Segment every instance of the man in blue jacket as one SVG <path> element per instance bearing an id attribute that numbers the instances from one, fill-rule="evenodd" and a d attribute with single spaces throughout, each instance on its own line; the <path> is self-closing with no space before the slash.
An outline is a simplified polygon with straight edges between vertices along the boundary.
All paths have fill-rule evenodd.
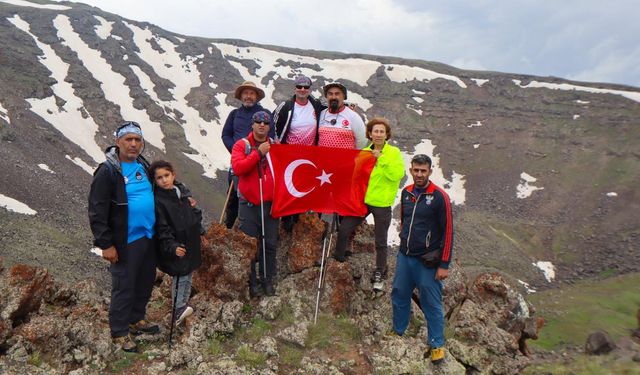
<path id="1" fill-rule="evenodd" d="M 242 105 L 230 112 L 224 124 L 221 137 L 224 144 L 230 154 L 234 145 L 239 140 L 247 136 L 252 132 L 252 118 L 253 114 L 265 110 L 259 103 L 265 96 L 264 91 L 256 86 L 255 82 L 245 81 L 235 89 L 235 98 L 241 101 Z M 238 212 L 237 179 L 233 178 L 233 170 L 230 168 L 228 179 L 231 191 L 229 201 L 226 208 L 226 212 L 225 225 L 231 230 L 237 218 Z M 273 126 L 269 133 L 269 137 L 275 137 Z M 232 187 L 231 182 L 235 180 Z"/>
<path id="2" fill-rule="evenodd" d="M 413 290 L 418 287 L 421 308 L 425 316 L 428 332 L 428 344 L 431 349 L 430 354 L 432 363 L 440 363 L 444 358 L 444 315 L 442 299 L 443 280 L 448 277 L 448 269 L 452 253 L 453 236 L 452 215 L 450 199 L 446 192 L 429 180 L 432 170 L 432 160 L 426 155 L 421 154 L 413 156 L 410 172 L 415 183 L 404 188 L 401 194 L 401 241 L 396 263 L 396 269 L 391 296 L 393 311 L 393 331 L 401 336 L 407 328 L 411 312 L 411 301 Z"/>
<path id="3" fill-rule="evenodd" d="M 136 122 L 126 122 L 115 131 L 116 144 L 106 150 L 106 161 L 100 164 L 94 174 L 88 200 L 88 209 L 90 224 L 94 237 L 94 245 L 102 250 L 102 256 L 111 263 L 110 270 L 112 278 L 111 301 L 109 312 L 109 321 L 111 333 L 114 342 L 127 352 L 137 352 L 137 346 L 130 334 L 151 333 L 159 333 L 159 327 L 145 320 L 146 306 L 150 298 L 155 279 L 156 259 L 154 238 L 155 208 L 151 179 L 148 170 L 149 164 L 141 155 L 144 145 L 143 135 L 140 127 Z"/>

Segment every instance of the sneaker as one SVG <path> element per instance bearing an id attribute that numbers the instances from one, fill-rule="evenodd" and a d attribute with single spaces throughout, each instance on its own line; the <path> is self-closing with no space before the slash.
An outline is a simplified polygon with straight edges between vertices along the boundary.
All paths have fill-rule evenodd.
<path id="1" fill-rule="evenodd" d="M 373 289 L 377 291 L 382 291 L 384 288 L 384 283 L 382 277 L 382 273 L 379 271 L 375 271 L 372 280 L 373 278 Z"/>
<path id="2" fill-rule="evenodd" d="M 186 305 L 181 308 L 179 308 L 176 312 L 176 318 L 175 325 L 177 326 L 181 325 L 188 316 L 191 316 L 194 310 L 191 306 Z"/>
<path id="3" fill-rule="evenodd" d="M 444 348 L 440 347 L 441 348 L 432 348 L 430 351 L 430 357 L 431 361 L 433 364 L 437 364 L 441 363 L 444 359 L 445 355 L 445 351 Z"/>
<path id="4" fill-rule="evenodd" d="M 276 292 L 274 287 L 272 283 L 270 282 L 266 282 L 264 285 L 264 291 L 266 296 L 275 296 Z"/>
<path id="5" fill-rule="evenodd" d="M 143 319 L 135 323 L 129 325 L 129 329 L 131 334 L 137 335 L 142 334 L 157 334 L 160 330 L 158 325 L 147 321 Z"/>
<path id="6" fill-rule="evenodd" d="M 138 350 L 137 345 L 130 335 L 124 335 L 126 336 L 114 337 L 113 340 L 114 344 L 118 346 L 125 352 L 132 353 L 136 353 Z"/>

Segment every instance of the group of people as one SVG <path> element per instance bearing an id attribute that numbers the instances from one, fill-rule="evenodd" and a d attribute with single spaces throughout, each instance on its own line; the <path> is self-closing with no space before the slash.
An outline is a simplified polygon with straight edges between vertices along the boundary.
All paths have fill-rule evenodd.
<path id="1" fill-rule="evenodd" d="M 271 216 L 274 182 L 266 158 L 272 144 L 281 143 L 369 150 L 377 160 L 369 179 L 364 202 L 375 223 L 375 266 L 371 279 L 374 289 L 382 290 L 387 276 L 387 234 L 391 221 L 392 209 L 404 171 L 404 162 L 398 148 L 389 144 L 391 128 L 388 120 L 376 116 L 365 124 L 358 113 L 346 103 L 348 89 L 337 81 L 322 87 L 327 106 L 311 95 L 312 80 L 308 77 L 299 75 L 295 80 L 294 96 L 282 103 L 270 114 L 259 103 L 266 95 L 255 83 L 248 81 L 237 87 L 234 97 L 243 103 L 229 114 L 222 131 L 222 141 L 231 155 L 228 197 L 225 210 L 227 228 L 233 228 L 237 218 L 239 230 L 259 240 L 256 259 L 252 259 L 249 286 L 250 297 L 275 295 L 276 257 L 280 220 Z M 161 270 L 173 276 L 175 322 L 179 324 L 194 311 L 188 304 L 191 287 L 191 274 L 201 263 L 202 213 L 186 187 L 176 181 L 176 172 L 171 163 L 162 160 L 149 164 L 141 155 L 145 142 L 138 123 L 127 122 L 115 131 L 116 145 L 107 149 L 107 160 L 96 169 L 89 197 L 89 215 L 96 246 L 103 250 L 103 257 L 111 262 L 112 296 L 109 317 L 112 337 L 126 351 L 137 351 L 133 334 L 159 332 L 158 326 L 145 320 L 146 305 L 150 297 L 157 263 Z M 451 203 L 445 191 L 430 181 L 432 162 L 427 155 L 417 155 L 412 158 L 410 171 L 414 183 L 401 190 L 401 238 L 391 296 L 393 311 L 393 333 L 401 336 L 408 326 L 413 290 L 419 290 L 419 304 L 427 320 L 431 360 L 437 363 L 444 358 L 444 316 L 442 302 L 442 280 L 447 279 L 453 239 Z M 339 262 L 347 262 L 349 238 L 365 217 L 340 217 L 334 259 Z M 298 217 L 294 215 L 282 219 L 283 228 L 290 233 Z"/>

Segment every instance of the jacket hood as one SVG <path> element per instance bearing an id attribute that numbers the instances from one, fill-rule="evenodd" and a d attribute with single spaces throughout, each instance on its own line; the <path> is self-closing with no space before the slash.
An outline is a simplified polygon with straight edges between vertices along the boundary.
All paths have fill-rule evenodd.
<path id="1" fill-rule="evenodd" d="M 118 152 L 118 147 L 114 145 L 115 146 L 110 146 L 105 150 L 106 162 L 111 164 L 112 165 L 119 171 L 121 171 L 121 167 Z"/>

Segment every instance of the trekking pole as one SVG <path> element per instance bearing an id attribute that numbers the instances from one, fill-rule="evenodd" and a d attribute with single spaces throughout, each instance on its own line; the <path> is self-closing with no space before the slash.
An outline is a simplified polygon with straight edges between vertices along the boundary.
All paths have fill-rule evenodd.
<path id="1" fill-rule="evenodd" d="M 338 216 L 335 212 L 332 217 L 332 221 L 331 224 L 329 228 L 329 240 L 326 255 L 326 259 L 327 263 L 330 256 L 332 245 L 332 241 L 334 233 L 337 233 L 338 220 Z M 324 287 L 326 276 L 326 270 L 322 273 L 322 277 L 321 288 L 324 289 Z"/>
<path id="2" fill-rule="evenodd" d="M 264 204 L 263 197 L 262 162 L 263 159 L 261 159 L 258 165 L 259 181 L 260 202 L 261 216 L 261 231 L 262 249 L 263 271 L 263 281 L 267 281 L 266 270 L 266 246 L 264 222 Z"/>
<path id="3" fill-rule="evenodd" d="M 170 330 L 169 340 L 168 343 L 169 349 L 171 349 L 172 343 L 172 338 L 174 327 L 175 322 L 176 308 L 178 292 L 179 283 L 180 275 L 176 276 L 176 284 L 174 296 L 173 301 L 172 312 Z"/>
<path id="4" fill-rule="evenodd" d="M 325 258 L 325 252 L 327 243 L 327 239 L 325 235 L 325 237 L 323 240 L 322 252 L 319 277 L 317 291 L 316 302 L 314 316 L 314 325 L 316 324 L 317 320 L 319 306 L 321 290 L 323 275 L 324 264 Z"/>
<path id="5" fill-rule="evenodd" d="M 222 224 L 227 207 L 230 197 L 234 185 L 233 180 L 231 180 L 225 202 L 223 206 L 223 207 L 219 221 L 219 224 Z"/>
<path id="6" fill-rule="evenodd" d="M 333 230 L 334 222 L 332 221 L 329 227 L 329 236 L 328 247 L 327 244 L 327 237 L 323 238 L 323 243 L 321 259 L 319 278 L 317 290 L 316 304 L 315 308 L 314 317 L 314 325 L 316 324 L 317 320 L 318 313 L 321 294 L 324 285 L 324 281 L 326 273 L 325 265 L 325 261 L 328 260 L 328 255 L 330 251 L 332 242 Z M 332 219 L 333 221 L 335 218 L 335 213 Z"/>

